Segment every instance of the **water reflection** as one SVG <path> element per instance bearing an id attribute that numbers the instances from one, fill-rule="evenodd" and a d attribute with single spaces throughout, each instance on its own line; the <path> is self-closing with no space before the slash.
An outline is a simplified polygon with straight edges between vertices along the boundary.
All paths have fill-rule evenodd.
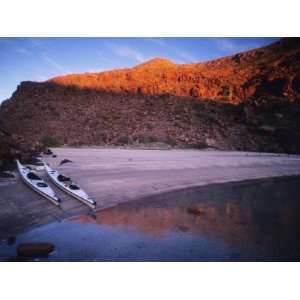
<path id="1" fill-rule="evenodd" d="M 161 239 L 175 232 L 180 232 L 191 235 L 221 241 L 231 246 L 238 247 L 244 251 L 258 252 L 267 259 L 276 259 L 280 260 L 299 259 L 300 255 L 300 244 L 298 240 L 300 232 L 300 202 L 298 190 L 300 178 L 291 178 L 293 179 L 269 180 L 247 183 L 215 185 L 210 187 L 193 189 L 166 194 L 136 202 L 127 203 L 105 211 L 98 212 L 95 218 L 83 216 L 72 219 L 76 221 L 96 223 L 100 225 L 117 226 L 129 229 L 133 229 L 157 239 Z M 191 208 L 196 211 L 201 212 L 198 214 L 191 212 Z"/>
<path id="2" fill-rule="evenodd" d="M 6 260 L 15 255 L 16 248 L 19 243 L 33 242 L 52 242 L 55 246 L 55 250 L 46 260 L 50 261 L 183 261 L 300 261 L 300 202 L 299 195 L 300 177 L 216 185 L 205 187 L 179 191 L 120 205 L 113 208 L 98 212 L 94 215 L 83 215 L 52 223 L 36 228 L 0 244 L 0 260 Z"/>

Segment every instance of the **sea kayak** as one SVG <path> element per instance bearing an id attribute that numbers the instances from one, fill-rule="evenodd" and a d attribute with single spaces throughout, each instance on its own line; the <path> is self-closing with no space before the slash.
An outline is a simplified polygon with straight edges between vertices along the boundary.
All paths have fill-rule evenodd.
<path id="1" fill-rule="evenodd" d="M 58 187 L 65 192 L 92 208 L 95 209 L 97 204 L 95 200 L 94 200 L 83 190 L 75 183 L 74 183 L 72 179 L 61 174 L 57 171 L 52 169 L 48 164 L 44 163 L 45 169 L 52 182 Z"/>
<path id="2" fill-rule="evenodd" d="M 54 204 L 58 206 L 59 206 L 61 201 L 50 186 L 37 175 L 29 168 L 25 166 L 22 165 L 19 161 L 20 160 L 16 160 L 17 166 L 22 179 L 28 186 L 41 195 L 52 202 Z"/>

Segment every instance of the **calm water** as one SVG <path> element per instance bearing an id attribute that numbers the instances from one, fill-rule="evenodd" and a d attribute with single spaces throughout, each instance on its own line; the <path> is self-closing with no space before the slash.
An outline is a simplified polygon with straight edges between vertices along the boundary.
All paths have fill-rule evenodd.
<path id="1" fill-rule="evenodd" d="M 266 180 L 228 184 L 213 185 L 208 187 L 179 191 L 120 205 L 114 208 L 99 212 L 95 215 L 83 215 L 36 228 L 24 233 L 9 241 L 2 241 L 0 248 L 0 261 L 16 255 L 16 246 L 23 242 L 52 242 L 55 246 L 55 250 L 48 258 L 37 258 L 37 260 L 56 261 L 300 261 L 300 177 Z M 200 211 L 197 215 L 191 213 L 191 209 Z"/>

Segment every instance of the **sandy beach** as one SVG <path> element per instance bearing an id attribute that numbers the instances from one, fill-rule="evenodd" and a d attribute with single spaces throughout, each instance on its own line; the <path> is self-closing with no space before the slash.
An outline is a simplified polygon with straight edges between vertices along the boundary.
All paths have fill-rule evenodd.
<path id="1" fill-rule="evenodd" d="M 201 151 L 193 150 L 136 150 L 114 149 L 81 149 L 53 148 L 57 158 L 45 157 L 46 161 L 54 167 L 75 179 L 98 201 L 98 208 L 108 207 L 123 202 L 151 195 L 173 190 L 210 184 L 280 176 L 300 175 L 300 156 L 294 156 L 238 152 Z M 68 159 L 74 162 L 58 166 L 61 159 Z"/>
<path id="2" fill-rule="evenodd" d="M 258 153 L 182 150 L 152 150 L 77 148 L 54 148 L 53 151 L 57 157 L 43 155 L 43 159 L 51 165 L 76 181 L 98 202 L 97 209 L 104 209 L 125 202 L 166 192 L 180 189 L 217 183 L 233 182 L 254 179 L 285 176 L 300 175 L 300 156 L 293 155 L 263 154 Z M 56 207 L 23 184 L 17 175 L 16 179 L 0 182 L 0 217 L 1 221 L 0 228 L 0 233 L 2 237 L 14 234 L 27 228 L 71 216 L 90 212 L 89 208 L 55 188 L 55 190 L 63 199 L 62 210 Z M 73 162 L 59 166 L 60 161 L 67 158 Z M 45 177 L 44 171 L 39 171 L 40 176 Z"/>

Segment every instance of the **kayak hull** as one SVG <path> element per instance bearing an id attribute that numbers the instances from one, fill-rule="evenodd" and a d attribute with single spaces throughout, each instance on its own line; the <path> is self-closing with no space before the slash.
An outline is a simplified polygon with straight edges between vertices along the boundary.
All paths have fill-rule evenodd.
<path id="1" fill-rule="evenodd" d="M 85 204 L 89 206 L 90 208 L 94 209 L 96 208 L 96 204 L 93 204 L 80 197 L 66 189 L 65 189 L 60 185 L 53 180 L 52 181 L 53 183 L 63 191 Z"/>
<path id="2" fill-rule="evenodd" d="M 95 209 L 97 204 L 95 204 L 97 203 L 93 200 L 80 188 L 80 192 L 84 194 L 84 196 L 81 196 L 77 194 L 71 190 L 57 179 L 57 178 L 60 174 L 56 171 L 51 168 L 45 163 L 44 162 L 46 172 L 52 182 L 59 188 L 63 191 L 90 207 L 90 208 Z M 73 184 L 75 183 L 71 180 L 70 182 Z"/>
<path id="3" fill-rule="evenodd" d="M 54 191 L 42 180 L 38 180 L 38 182 L 43 183 L 47 185 L 47 190 L 50 191 L 51 191 L 51 195 L 43 191 L 34 185 L 33 181 L 31 181 L 26 178 L 26 174 L 25 171 L 26 167 L 24 167 L 17 159 L 17 162 L 18 170 L 23 182 L 34 191 L 53 203 L 54 205 L 59 206 L 60 206 L 61 202 L 59 198 L 55 195 Z"/>
<path id="4" fill-rule="evenodd" d="M 33 190 L 41 195 L 50 201 L 57 206 L 60 206 L 60 201 L 54 200 L 53 198 L 37 189 L 28 182 L 27 181 L 23 179 L 23 176 L 22 178 L 23 182 L 26 182 L 24 183 L 33 189 Z"/>

